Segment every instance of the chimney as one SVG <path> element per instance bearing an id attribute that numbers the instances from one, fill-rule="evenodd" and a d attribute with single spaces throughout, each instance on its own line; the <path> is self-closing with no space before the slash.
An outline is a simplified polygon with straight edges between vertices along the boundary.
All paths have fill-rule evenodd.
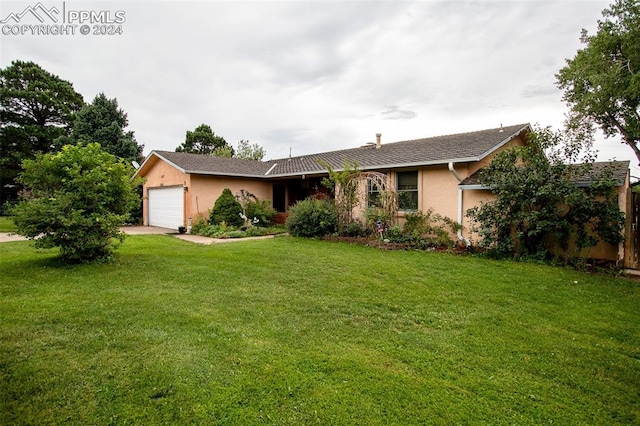
<path id="1" fill-rule="evenodd" d="M 377 133 L 376 136 L 376 149 L 379 149 L 381 146 L 381 133 Z"/>

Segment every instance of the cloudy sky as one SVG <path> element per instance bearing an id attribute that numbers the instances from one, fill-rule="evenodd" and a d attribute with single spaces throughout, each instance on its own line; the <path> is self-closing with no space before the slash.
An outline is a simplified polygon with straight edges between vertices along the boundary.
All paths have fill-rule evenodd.
<path id="1" fill-rule="evenodd" d="M 382 133 L 383 143 L 522 123 L 561 126 L 567 110 L 553 76 L 580 47 L 579 37 L 582 27 L 593 33 L 607 1 L 480 0 L 438 1 L 160 1 L 95 2 L 42 0 L 42 5 L 59 19 L 76 26 L 74 34 L 34 35 L 13 25 L 37 24 L 37 18 L 29 13 L 0 25 L 12 25 L 0 35 L 0 67 L 6 67 L 13 60 L 31 60 L 74 85 L 89 103 L 99 91 L 116 100 L 129 116 L 129 127 L 148 153 L 152 150 L 173 150 L 184 141 L 185 132 L 205 122 L 234 146 L 241 138 L 265 147 L 268 159 L 332 150 L 359 146 L 375 139 L 375 133 Z M 598 142 L 599 159 L 634 160 L 631 150 L 614 138 Z M 2 20 L 39 2 L 1 1 L 0 10 Z M 97 35 L 96 18 L 122 22 L 113 24 L 122 34 Z M 94 21 L 73 19 L 80 11 L 95 12 Z M 90 34 L 80 34 L 80 24 L 89 24 Z M 632 166 L 632 174 L 640 175 L 640 170 Z M 39 11 L 46 24 L 53 23 Z"/>

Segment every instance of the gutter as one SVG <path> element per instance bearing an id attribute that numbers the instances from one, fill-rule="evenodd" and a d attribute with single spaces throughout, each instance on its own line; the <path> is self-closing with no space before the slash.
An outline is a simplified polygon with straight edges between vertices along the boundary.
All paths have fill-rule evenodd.
<path id="1" fill-rule="evenodd" d="M 366 166 L 358 165 L 358 170 L 363 171 L 388 169 L 411 168 L 423 166 L 440 165 L 446 164 L 449 162 L 458 162 L 462 163 L 467 162 L 476 162 L 480 160 L 480 157 L 465 157 L 463 158 L 410 162 L 404 163 L 385 163 L 368 165 Z M 312 169 L 298 170 L 294 172 L 288 172 L 268 175 L 266 174 L 263 176 L 276 178 L 287 177 L 295 177 L 304 174 L 307 176 L 314 175 L 322 175 L 327 173 L 327 168 L 321 168 L 319 169 Z M 343 166 L 334 168 L 334 171 L 339 172 L 344 170 Z M 264 175 L 253 175 L 250 177 L 261 177 Z M 280 160 L 272 160 L 276 162 Z M 272 169 L 268 172 L 271 173 Z"/>
<path id="2" fill-rule="evenodd" d="M 463 189 L 458 186 L 458 215 L 457 220 L 461 227 L 462 226 L 463 216 Z M 454 167 L 454 163 L 449 161 L 448 166 L 449 171 L 454 175 L 459 184 L 463 180 L 457 172 Z M 462 235 L 462 228 L 457 231 L 457 236 L 459 240 L 463 242 L 466 246 L 470 246 L 470 241 Z"/>

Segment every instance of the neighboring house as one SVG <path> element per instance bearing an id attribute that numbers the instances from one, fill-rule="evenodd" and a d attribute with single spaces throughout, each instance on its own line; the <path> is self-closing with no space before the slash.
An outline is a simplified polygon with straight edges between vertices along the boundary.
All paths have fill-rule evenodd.
<path id="1" fill-rule="evenodd" d="M 274 208 L 279 212 L 286 212 L 290 206 L 307 197 L 325 192 L 320 180 L 328 175 L 325 163 L 335 170 L 343 169 L 346 161 L 357 164 L 359 170 L 385 172 L 400 195 L 400 215 L 409 210 L 433 211 L 461 223 L 466 233 L 471 226 L 464 213 L 468 209 L 491 197 L 490 192 L 471 181 L 465 181 L 489 163 L 497 152 L 508 147 L 525 145 L 528 132 L 533 131 L 528 123 L 479 131 L 383 144 L 379 133 L 374 142 L 355 148 L 263 162 L 166 151 L 152 151 L 137 172 L 137 176 L 145 177 L 143 210 L 144 224 L 176 229 L 180 226 L 188 226 L 190 219 L 200 215 L 206 215 L 224 188 L 230 188 L 234 194 L 243 189 L 264 200 L 271 200 Z M 626 212 L 626 191 L 629 186 L 628 164 L 621 188 L 621 208 Z"/>

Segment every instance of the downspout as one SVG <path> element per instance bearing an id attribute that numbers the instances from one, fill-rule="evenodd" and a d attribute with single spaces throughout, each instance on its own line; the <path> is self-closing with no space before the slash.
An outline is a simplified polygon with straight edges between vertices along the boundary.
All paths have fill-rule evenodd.
<path id="1" fill-rule="evenodd" d="M 458 187 L 458 208 L 457 221 L 462 227 L 463 215 L 463 192 L 462 188 Z M 462 179 L 455 169 L 453 162 L 448 162 L 448 170 L 452 173 L 459 183 L 463 180 Z M 470 241 L 463 236 L 462 232 L 462 228 L 457 231 L 457 236 L 459 240 L 463 242 L 468 246 L 470 245 Z"/>

